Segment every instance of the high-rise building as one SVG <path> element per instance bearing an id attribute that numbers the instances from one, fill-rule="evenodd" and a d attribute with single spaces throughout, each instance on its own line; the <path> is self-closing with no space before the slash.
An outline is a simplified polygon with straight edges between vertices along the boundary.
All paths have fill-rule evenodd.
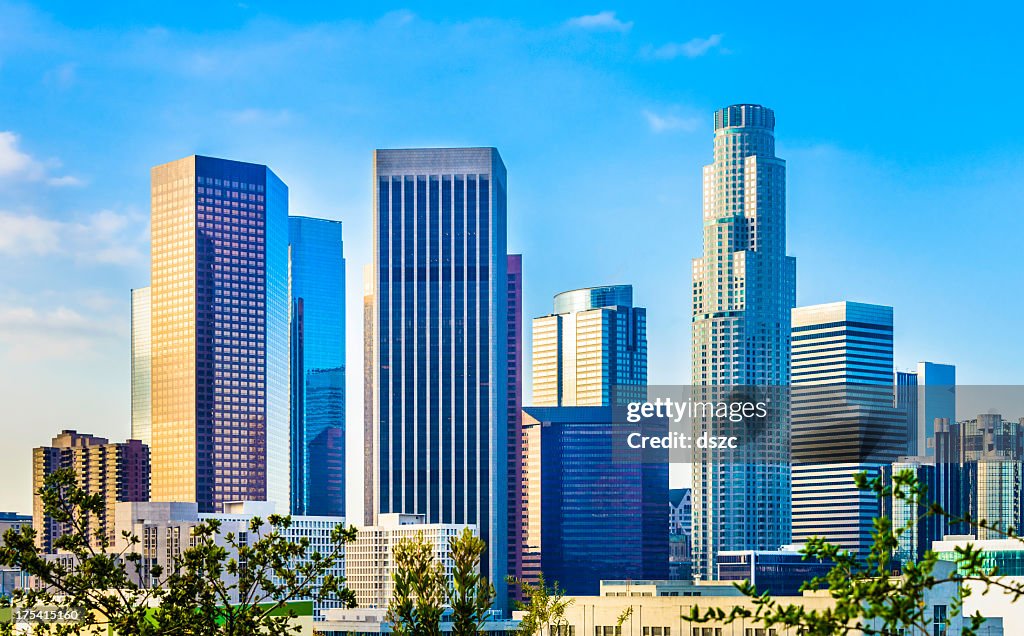
<path id="1" fill-rule="evenodd" d="M 201 512 L 219 511 L 227 501 L 270 500 L 286 512 L 290 501 L 288 218 L 288 189 L 267 166 L 193 155 L 152 169 L 151 290 L 153 501 L 196 502 Z"/>
<path id="2" fill-rule="evenodd" d="M 618 577 L 634 579 L 668 579 L 669 563 L 668 452 L 663 450 L 629 450 L 616 436 L 612 406 L 581 407 L 524 407 L 524 434 L 526 442 L 525 490 L 524 494 L 527 523 L 524 541 L 524 579 L 534 582 L 541 573 L 548 582 L 557 581 L 567 594 L 598 594 L 601 579 L 613 573 Z M 668 426 L 653 418 L 643 422 L 643 433 L 652 436 L 663 435 Z"/>
<path id="3" fill-rule="evenodd" d="M 376 467 L 376 450 L 371 442 L 375 437 L 373 380 L 374 358 L 374 308 L 373 299 L 374 269 L 372 265 L 368 264 L 363 266 L 363 415 L 364 419 L 363 482 L 364 497 L 363 502 L 364 525 L 371 526 L 375 524 L 378 489 Z"/>
<path id="4" fill-rule="evenodd" d="M 144 287 L 131 290 L 131 438 L 139 440 L 147 445 L 151 444 L 151 368 L 152 364 L 151 333 L 150 287 Z"/>
<path id="5" fill-rule="evenodd" d="M 520 580 L 523 576 L 522 547 L 525 519 L 523 512 L 523 472 L 524 452 L 522 429 L 523 371 L 523 336 L 522 313 L 523 301 L 522 254 L 507 255 L 507 361 L 508 393 L 506 403 L 508 446 L 507 454 L 508 466 L 507 488 L 508 532 L 508 575 Z M 518 600 L 522 600 L 519 586 L 511 586 L 511 593 Z"/>
<path id="6" fill-rule="evenodd" d="M 761 105 L 743 104 L 726 107 L 714 113 L 714 162 L 703 169 L 703 255 L 693 261 L 692 382 L 695 400 L 725 402 L 740 387 L 759 387 L 775 393 L 765 416 L 755 423 L 711 416 L 695 419 L 693 434 L 734 437 L 744 441 L 739 448 L 727 452 L 698 449 L 693 460 L 693 530 L 694 574 L 697 579 L 715 579 L 715 555 L 721 550 L 774 550 L 790 542 L 789 403 L 784 389 L 790 381 L 790 310 L 795 306 L 795 259 L 786 255 L 785 162 L 775 156 L 775 112 Z"/>
<path id="7" fill-rule="evenodd" d="M 646 309 L 633 306 L 632 285 L 616 285 L 581 289 L 560 293 L 554 297 L 554 313 L 533 320 L 533 402 L 535 406 L 606 406 L 645 399 L 647 383 Z"/>
<path id="8" fill-rule="evenodd" d="M 428 523 L 474 524 L 489 547 L 482 560 L 482 572 L 495 583 L 498 603 L 504 605 L 507 556 L 507 327 L 506 170 L 495 148 L 446 149 L 377 150 L 374 157 L 373 386 L 373 473 L 376 485 L 374 512 L 424 514 Z"/>
<path id="9" fill-rule="evenodd" d="M 918 362 L 916 375 L 918 388 L 917 407 L 917 437 L 918 443 L 917 454 L 924 456 L 935 456 L 935 420 L 940 419 L 956 420 L 956 378 L 954 365 L 929 362 Z"/>
<path id="10" fill-rule="evenodd" d="M 51 445 L 33 449 L 33 526 L 36 531 L 36 543 L 42 552 L 55 552 L 54 542 L 69 529 L 46 514 L 42 499 L 38 494 L 47 476 L 59 469 L 70 469 L 76 474 L 78 485 L 91 495 L 99 495 L 104 501 L 104 510 L 90 519 L 89 540 L 94 546 L 113 545 L 115 537 L 114 518 L 115 503 L 124 502 L 141 502 L 149 499 L 150 461 L 148 447 L 138 440 L 129 440 L 123 443 L 110 443 L 108 439 L 80 433 L 73 430 L 65 430 L 51 440 Z"/>
<path id="11" fill-rule="evenodd" d="M 896 409 L 906 414 L 907 430 L 907 448 L 906 455 L 911 456 L 918 456 L 919 449 L 918 434 L 918 386 L 917 373 L 912 371 L 895 371 L 895 405 Z"/>
<path id="12" fill-rule="evenodd" d="M 792 485 L 793 541 L 799 544 L 820 536 L 856 554 L 866 555 L 873 544 L 873 520 L 881 515 L 879 498 L 873 492 L 856 487 L 855 474 L 862 472 L 875 476 L 906 452 L 906 415 L 893 407 L 893 314 L 892 307 L 850 302 L 838 302 L 797 308 L 792 311 Z"/>
<path id="13" fill-rule="evenodd" d="M 889 466 L 882 468 L 883 483 L 892 484 L 893 475 L 905 472 L 911 473 L 926 490 L 926 498 L 920 502 L 908 501 L 906 491 L 892 492 L 884 496 L 881 501 L 881 515 L 891 520 L 894 530 L 898 531 L 897 541 L 898 545 L 893 552 L 893 559 L 901 564 L 916 561 L 924 556 L 925 552 L 931 548 L 932 542 L 942 538 L 943 517 L 927 514 L 931 503 L 938 492 L 937 473 L 934 457 L 908 456 L 899 458 Z"/>
<path id="14" fill-rule="evenodd" d="M 289 218 L 291 310 L 291 512 L 297 515 L 345 516 L 345 268 L 341 222 L 314 218 L 293 216 Z"/>

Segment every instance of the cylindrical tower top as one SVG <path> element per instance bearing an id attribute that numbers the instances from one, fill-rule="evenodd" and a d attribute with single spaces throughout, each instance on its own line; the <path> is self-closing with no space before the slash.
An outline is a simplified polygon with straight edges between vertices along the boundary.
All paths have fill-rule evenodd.
<path id="1" fill-rule="evenodd" d="M 774 111 L 769 108 L 755 104 L 735 104 L 718 110 L 715 114 L 715 132 L 727 128 L 758 128 L 770 131 L 774 131 L 775 119 Z"/>
<path id="2" fill-rule="evenodd" d="M 632 307 L 632 285 L 611 285 L 573 290 L 560 293 L 554 297 L 554 314 L 570 313 L 603 307 L 620 306 Z"/>

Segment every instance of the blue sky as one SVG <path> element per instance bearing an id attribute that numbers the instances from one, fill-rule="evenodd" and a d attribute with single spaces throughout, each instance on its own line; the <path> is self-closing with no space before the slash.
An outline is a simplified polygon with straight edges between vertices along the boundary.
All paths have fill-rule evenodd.
<path id="1" fill-rule="evenodd" d="M 370 257 L 371 151 L 377 147 L 492 145 L 498 147 L 509 169 L 509 247 L 524 254 L 526 318 L 546 313 L 557 291 L 596 284 L 632 283 L 649 313 L 650 379 L 656 384 L 689 382 L 689 261 L 700 252 L 700 167 L 710 160 L 712 111 L 733 102 L 760 102 L 777 110 L 778 154 L 788 161 L 789 253 L 796 256 L 799 304 L 847 299 L 895 305 L 897 366 L 926 359 L 956 363 L 961 383 L 1021 384 L 1024 271 L 1018 239 L 1024 231 L 1024 135 L 1017 27 L 1024 11 L 1016 4 L 918 7 L 868 3 L 845 9 L 812 4 L 686 2 L 631 4 L 523 2 L 473 8 L 440 2 L 286 8 L 284 3 L 234 2 L 9 4 L 0 0 L 0 431 L 8 442 L 0 455 L 7 468 L 0 509 L 30 510 L 30 449 L 67 427 L 123 440 L 129 432 L 129 288 L 148 284 L 148 168 L 195 152 L 269 164 L 290 187 L 292 212 L 344 220 L 350 307 L 360 307 L 361 267 Z M 361 313 L 349 310 L 349 421 L 361 423 Z M 360 454 L 359 424 L 350 427 L 353 469 Z"/>

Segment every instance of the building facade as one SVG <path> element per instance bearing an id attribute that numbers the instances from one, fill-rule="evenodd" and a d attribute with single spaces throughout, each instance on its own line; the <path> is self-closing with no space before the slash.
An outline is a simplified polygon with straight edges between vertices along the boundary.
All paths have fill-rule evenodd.
<path id="1" fill-rule="evenodd" d="M 507 567 L 508 390 L 507 335 L 506 169 L 495 148 L 376 150 L 374 157 L 374 233 L 372 355 L 373 363 L 372 482 L 376 486 L 374 512 L 424 514 L 428 523 L 474 524 L 489 547 L 483 561 L 482 572 L 496 584 L 498 602 L 504 604 Z"/>
<path id="2" fill-rule="evenodd" d="M 956 377 L 954 365 L 929 362 L 919 362 L 916 371 L 918 389 L 917 406 L 917 434 L 918 446 L 916 454 L 924 456 L 935 456 L 935 421 L 939 419 L 956 420 Z"/>
<path id="3" fill-rule="evenodd" d="M 557 581 L 567 594 L 597 594 L 601 578 L 615 572 L 617 578 L 667 579 L 669 567 L 668 460 L 667 451 L 650 450 L 630 452 L 615 435 L 612 407 L 525 407 L 524 412 L 524 434 L 526 441 L 525 491 L 526 531 L 524 538 L 524 579 L 534 581 L 541 573 L 548 582 Z M 653 435 L 662 431 L 644 431 Z"/>
<path id="4" fill-rule="evenodd" d="M 608 406 L 614 403 L 645 400 L 647 384 L 647 356 L 646 309 L 633 305 L 633 290 L 631 285 L 615 285 L 574 290 L 561 293 L 554 297 L 554 313 L 533 319 L 533 405 L 538 406 Z"/>
<path id="5" fill-rule="evenodd" d="M 916 371 L 895 371 L 895 404 L 896 409 L 906 414 L 907 429 L 907 448 L 906 455 L 911 456 L 918 456 L 919 452 L 918 427 L 918 377 Z"/>
<path id="6" fill-rule="evenodd" d="M 36 532 L 36 544 L 42 552 L 51 553 L 56 550 L 54 542 L 69 529 L 46 514 L 42 499 L 37 493 L 44 484 L 47 476 L 59 469 L 71 469 L 77 478 L 78 486 L 90 494 L 100 496 L 104 502 L 104 511 L 90 518 L 89 541 L 93 546 L 112 545 L 116 536 L 113 522 L 115 506 L 120 502 L 143 502 L 149 500 L 150 470 L 149 448 L 136 439 L 121 443 L 112 443 L 106 439 L 66 429 L 52 439 L 50 445 L 33 449 L 33 507 L 32 524 Z"/>
<path id="7" fill-rule="evenodd" d="M 359 527 L 355 541 L 346 545 L 346 586 L 356 594 L 357 607 L 386 609 L 391 602 L 394 588 L 393 574 L 396 568 L 393 553 L 395 546 L 403 540 L 422 540 L 432 547 L 434 557 L 445 573 L 450 583 L 454 565 L 450 542 L 468 528 L 476 534 L 476 527 L 470 524 L 428 524 L 423 514 L 379 514 L 378 525 Z"/>
<path id="8" fill-rule="evenodd" d="M 346 402 L 345 293 L 345 267 L 341 222 L 315 218 L 292 216 L 288 218 L 289 230 L 291 308 L 291 512 L 298 515 L 345 516 L 345 406 Z"/>
<path id="9" fill-rule="evenodd" d="M 795 259 L 786 255 L 785 162 L 775 156 L 775 112 L 763 106 L 740 103 L 715 112 L 714 137 L 714 162 L 703 169 L 703 254 L 692 262 L 692 380 L 694 398 L 703 401 L 726 401 L 737 387 L 787 387 L 790 379 L 790 311 L 795 305 Z M 790 541 L 789 403 L 784 390 L 776 390 L 767 415 L 758 422 L 733 422 L 726 418 L 702 417 L 695 421 L 694 435 L 734 436 L 746 442 L 731 452 L 699 450 L 693 457 L 693 541 L 695 578 L 715 579 L 715 555 L 722 550 L 776 549 Z"/>
<path id="10" fill-rule="evenodd" d="M 151 445 L 151 370 L 152 369 L 150 287 L 145 287 L 131 290 L 131 438 L 136 439 L 147 445 Z"/>
<path id="11" fill-rule="evenodd" d="M 873 521 L 881 514 L 880 502 L 873 492 L 858 488 L 854 480 L 859 471 L 877 477 L 881 470 L 906 452 L 906 416 L 893 407 L 893 312 L 891 307 L 850 302 L 840 302 L 796 308 L 792 313 L 792 471 L 793 543 L 803 544 L 813 537 L 822 537 L 857 554 L 866 555 L 872 546 Z"/>
<path id="12" fill-rule="evenodd" d="M 507 359 L 508 395 L 506 400 L 508 448 L 507 452 L 508 470 L 507 485 L 508 543 L 508 575 L 518 580 L 523 578 L 522 548 L 525 520 L 523 513 L 523 444 L 522 421 L 523 389 L 523 304 L 522 255 L 514 254 L 507 257 Z M 510 595 L 522 601 L 519 586 L 511 586 Z"/>
<path id="13" fill-rule="evenodd" d="M 288 224 L 288 189 L 267 166 L 192 155 L 152 169 L 151 284 L 153 500 L 160 501 L 196 501 L 203 512 L 220 510 L 228 500 L 270 500 L 287 510 L 290 499 Z"/>

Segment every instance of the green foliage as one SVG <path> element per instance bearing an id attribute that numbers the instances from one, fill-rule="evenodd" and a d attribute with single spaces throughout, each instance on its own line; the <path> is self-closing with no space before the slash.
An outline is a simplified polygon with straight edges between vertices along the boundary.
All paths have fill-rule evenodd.
<path id="1" fill-rule="evenodd" d="M 432 546 L 425 541 L 421 531 L 415 539 L 402 539 L 393 548 L 394 571 L 392 576 L 394 589 L 385 619 L 391 624 L 393 632 L 398 636 L 440 636 L 440 621 L 446 597 L 446 584 L 443 569 L 434 556 Z"/>
<path id="2" fill-rule="evenodd" d="M 76 634 L 93 626 L 104 626 L 118 633 L 143 636 L 160 635 L 267 636 L 297 632 L 293 611 L 287 607 L 291 601 L 337 599 L 352 608 L 355 604 L 354 593 L 343 586 L 344 579 L 325 574 L 341 562 L 345 543 L 355 540 L 355 528 L 340 525 L 332 531 L 330 553 L 311 552 L 309 538 L 293 542 L 281 533 L 293 523 L 288 516 L 271 515 L 266 521 L 255 517 L 249 523 L 246 542 L 233 533 L 221 533 L 218 520 L 196 525 L 191 540 L 166 573 L 158 565 L 146 571 L 136 535 L 122 533 L 124 547 L 113 551 L 106 538 L 90 535 L 92 521 L 103 512 L 103 500 L 87 493 L 77 483 L 75 473 L 64 468 L 49 475 L 39 492 L 46 513 L 65 528 L 54 547 L 67 555 L 67 559 L 48 558 L 35 547 L 35 531 L 29 527 L 8 531 L 0 548 L 0 564 L 21 569 L 40 583 L 40 589 L 17 590 L 6 603 L 19 607 L 55 605 L 85 609 L 84 624 L 41 626 L 36 633 Z M 0 634 L 12 633 L 13 624 L 0 624 Z M 319 576 L 325 576 L 321 587 L 313 587 Z"/>
<path id="3" fill-rule="evenodd" d="M 941 585 L 956 585 L 957 593 L 949 610 L 949 620 L 962 614 L 964 600 L 972 593 L 967 583 L 980 582 L 985 590 L 998 589 L 1018 600 L 1024 593 L 1024 584 L 1001 579 L 996 568 L 984 568 L 981 550 L 970 544 L 956 549 L 955 569 L 940 565 L 938 555 L 929 549 L 919 561 L 898 565 L 891 559 L 901 535 L 929 517 L 943 517 L 951 523 L 965 523 L 999 533 L 1004 537 L 1021 540 L 1013 528 L 1002 530 L 982 520 L 954 517 L 927 499 L 927 488 L 908 470 L 894 474 L 889 484 L 880 477 L 869 479 L 863 472 L 855 476 L 858 487 L 874 492 L 880 498 L 890 497 L 918 509 L 918 518 L 901 527 L 893 527 L 890 519 L 883 517 L 874 520 L 872 549 L 862 559 L 820 538 L 811 539 L 802 550 L 806 559 L 829 559 L 834 565 L 828 573 L 805 583 L 802 590 L 826 589 L 834 604 L 826 610 L 809 610 L 798 604 L 782 604 L 767 593 L 759 593 L 748 581 L 736 585 L 752 602 L 750 607 L 734 607 L 729 613 L 717 607 L 703 611 L 695 607 L 684 618 L 695 623 L 714 621 L 757 621 L 765 627 L 789 627 L 801 629 L 806 636 L 843 636 L 854 633 L 870 636 L 888 636 L 894 634 L 932 634 L 933 620 L 926 603 L 926 593 Z M 964 620 L 962 636 L 975 636 L 984 619 L 977 614 Z"/>
<path id="4" fill-rule="evenodd" d="M 566 609 L 573 604 L 575 599 L 564 597 L 564 590 L 560 589 L 557 580 L 550 589 L 546 583 L 542 573 L 535 584 L 510 578 L 509 582 L 519 585 L 526 601 L 516 603 L 517 608 L 525 612 L 517 632 L 522 636 L 543 636 L 553 627 L 559 628 L 568 625 L 565 615 Z"/>
<path id="5" fill-rule="evenodd" d="M 448 599 L 453 615 L 452 636 L 470 636 L 481 632 L 487 611 L 491 608 L 495 597 L 494 587 L 478 572 L 481 558 L 487 544 L 466 527 L 459 536 L 452 539 L 450 543 L 452 556 L 454 562 L 453 579 Z"/>

